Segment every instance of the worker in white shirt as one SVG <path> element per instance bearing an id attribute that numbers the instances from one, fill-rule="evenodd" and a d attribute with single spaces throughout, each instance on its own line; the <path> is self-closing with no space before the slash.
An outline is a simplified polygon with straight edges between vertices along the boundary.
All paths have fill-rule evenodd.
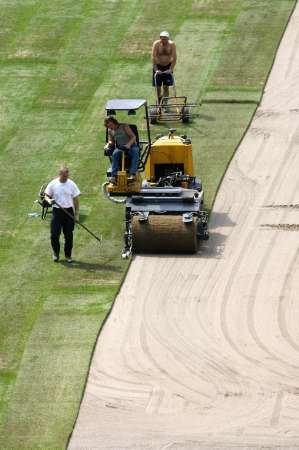
<path id="1" fill-rule="evenodd" d="M 60 246 L 60 239 L 61 229 L 63 232 L 65 241 L 64 248 L 64 252 L 67 263 L 72 263 L 73 233 L 75 223 L 74 218 L 79 221 L 79 199 L 80 191 L 78 187 L 69 177 L 69 169 L 65 166 L 61 166 L 59 172 L 59 176 L 49 183 L 45 190 L 45 199 L 52 207 L 51 234 L 51 243 L 53 251 L 53 262 L 59 262 Z"/>

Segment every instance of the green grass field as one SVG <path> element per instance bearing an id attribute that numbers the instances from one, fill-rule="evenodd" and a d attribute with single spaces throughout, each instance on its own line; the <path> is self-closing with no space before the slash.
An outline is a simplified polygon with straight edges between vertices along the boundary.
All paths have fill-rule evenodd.
<path id="1" fill-rule="evenodd" d="M 1 15 L 0 78 L 0 177 L 1 181 L 0 244 L 1 279 L 0 312 L 0 449 L 64 449 L 71 432 L 79 406 L 94 344 L 102 322 L 110 309 L 129 264 L 121 260 L 123 208 L 105 201 L 100 192 L 100 185 L 104 181 L 107 162 L 102 155 L 104 106 L 107 99 L 115 97 L 142 97 L 154 101 L 154 94 L 150 85 L 151 67 L 149 55 L 152 42 L 163 28 L 169 30 L 178 45 L 177 89 L 193 100 L 204 100 L 200 117 L 187 127 L 177 123 L 178 133 L 187 132 L 193 139 L 196 168 L 203 181 L 207 205 L 210 210 L 221 178 L 256 108 L 279 41 L 296 0 L 173 0 L 164 3 L 157 0 L 75 0 L 0 0 Z M 66 162 L 71 168 L 72 176 L 81 189 L 81 217 L 85 224 L 104 237 L 101 247 L 81 229 L 76 229 L 73 267 L 52 263 L 49 241 L 49 222 L 27 217 L 29 212 L 39 211 L 33 204 L 41 184 L 55 176 L 60 162 Z M 153 130 L 153 135 L 166 129 L 161 125 Z"/>

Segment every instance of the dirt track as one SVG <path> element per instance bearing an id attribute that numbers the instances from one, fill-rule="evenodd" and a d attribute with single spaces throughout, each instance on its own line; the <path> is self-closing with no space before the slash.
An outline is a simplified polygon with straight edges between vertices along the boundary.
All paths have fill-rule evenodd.
<path id="1" fill-rule="evenodd" d="M 161 449 L 166 450 L 193 449 L 253 449 L 264 448 L 299 449 L 299 178 L 299 5 L 297 5 L 282 42 L 261 104 L 249 130 L 228 170 L 216 200 L 210 226 L 211 237 L 196 257 L 136 257 L 97 345 L 87 387 L 69 449 Z"/>

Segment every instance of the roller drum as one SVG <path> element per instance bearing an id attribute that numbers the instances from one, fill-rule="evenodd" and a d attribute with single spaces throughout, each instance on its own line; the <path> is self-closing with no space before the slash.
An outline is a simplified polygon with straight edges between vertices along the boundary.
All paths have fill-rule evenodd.
<path id="1" fill-rule="evenodd" d="M 178 253 L 185 254 L 196 253 L 197 249 L 197 229 L 198 219 L 194 217 L 191 223 L 183 223 L 181 215 L 168 215 L 149 215 L 148 220 L 146 221 L 140 221 L 138 216 L 133 216 L 132 221 L 132 249 L 133 253 Z"/>

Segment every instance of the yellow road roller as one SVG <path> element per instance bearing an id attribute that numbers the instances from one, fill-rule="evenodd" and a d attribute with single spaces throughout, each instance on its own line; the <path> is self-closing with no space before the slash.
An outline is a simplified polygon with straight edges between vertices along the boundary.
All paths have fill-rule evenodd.
<path id="1" fill-rule="evenodd" d="M 164 136 L 158 136 L 155 140 L 151 141 L 147 101 L 143 99 L 114 99 L 107 102 L 106 111 L 108 116 L 115 115 L 120 111 L 127 111 L 130 116 L 135 115 L 137 110 L 143 107 L 145 111 L 145 128 L 147 140 L 142 141 L 139 137 L 139 133 L 135 124 L 128 123 L 135 134 L 140 153 L 138 167 L 138 173 L 133 183 L 129 181 L 129 171 L 130 162 L 124 152 L 120 164 L 116 183 L 112 184 L 108 181 L 103 184 L 103 192 L 109 200 L 118 203 L 123 203 L 125 207 L 125 224 L 123 258 L 127 258 L 132 254 L 154 253 L 191 254 L 197 252 L 199 240 L 208 238 L 208 215 L 204 208 L 204 194 L 200 180 L 194 173 L 191 139 L 185 135 L 177 136 L 175 128 L 170 128 L 168 134 Z M 111 173 L 111 167 L 107 172 L 108 178 Z"/>

